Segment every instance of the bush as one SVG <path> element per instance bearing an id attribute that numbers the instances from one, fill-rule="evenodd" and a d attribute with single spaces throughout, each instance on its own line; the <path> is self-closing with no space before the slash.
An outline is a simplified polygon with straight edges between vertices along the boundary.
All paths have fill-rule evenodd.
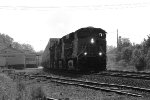
<path id="1" fill-rule="evenodd" d="M 149 69 L 150 67 L 150 47 L 148 51 L 148 52 L 145 58 L 146 60 L 146 68 Z"/>
<path id="2" fill-rule="evenodd" d="M 146 67 L 146 63 L 145 56 L 142 50 L 143 49 L 139 49 L 135 48 L 132 54 L 132 62 L 131 60 L 132 64 L 134 64 L 137 70 L 140 71 L 145 69 Z"/>
<path id="3" fill-rule="evenodd" d="M 116 62 L 120 61 L 122 58 L 122 53 L 121 52 L 117 52 L 116 55 Z"/>
<path id="4" fill-rule="evenodd" d="M 138 61 L 135 65 L 136 69 L 139 71 L 141 71 L 145 69 L 146 65 L 144 57 L 140 57 L 138 60 Z"/>
<path id="5" fill-rule="evenodd" d="M 125 60 L 121 60 L 117 63 L 121 66 L 126 67 L 127 65 L 126 61 Z"/>
<path id="6" fill-rule="evenodd" d="M 35 87 L 37 88 L 33 87 L 31 93 L 31 100 L 41 100 L 39 99 L 43 100 L 46 96 L 41 87 Z"/>
<path id="7" fill-rule="evenodd" d="M 124 47 L 122 50 L 122 59 L 124 59 L 126 63 L 129 63 L 132 57 L 132 52 L 133 50 L 131 46 L 127 47 Z"/>
<path id="8" fill-rule="evenodd" d="M 24 98 L 25 91 L 26 92 L 25 88 L 25 84 L 23 82 L 19 81 L 18 83 L 17 81 L 17 89 L 18 93 L 17 91 L 17 96 L 16 100 L 24 100 L 25 96 Z"/>

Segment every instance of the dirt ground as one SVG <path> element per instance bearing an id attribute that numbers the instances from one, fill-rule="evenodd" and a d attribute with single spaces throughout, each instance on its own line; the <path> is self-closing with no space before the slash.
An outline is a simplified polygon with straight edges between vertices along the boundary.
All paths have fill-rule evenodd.
<path id="1" fill-rule="evenodd" d="M 48 81 L 43 82 L 37 82 L 37 80 L 33 79 L 34 80 L 24 79 L 16 79 L 14 80 L 9 77 L 7 73 L 2 73 L 1 71 L 0 76 L 0 100 L 39 100 L 40 97 L 44 96 L 61 100 L 150 100 L 146 98 L 135 97 L 124 95 L 120 95 L 115 93 L 109 92 L 100 91 L 96 90 L 89 89 L 81 87 L 66 85 L 52 82 Z M 25 71 L 21 70 L 21 72 L 33 73 L 40 72 L 41 72 L 41 70 L 33 69 L 26 69 Z M 18 72 L 19 72 L 19 70 L 15 71 Z"/>

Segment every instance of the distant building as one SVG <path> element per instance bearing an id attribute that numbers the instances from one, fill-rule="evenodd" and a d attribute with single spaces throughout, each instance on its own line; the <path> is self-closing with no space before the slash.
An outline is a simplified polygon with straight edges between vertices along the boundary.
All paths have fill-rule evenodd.
<path id="1" fill-rule="evenodd" d="M 4 68 L 4 66 L 9 68 L 10 67 L 20 67 L 21 68 L 22 66 L 22 69 L 25 65 L 25 56 L 24 52 L 21 51 L 13 48 L 11 47 L 7 47 L 5 48 L 0 51 L 0 56 L 2 60 L 3 58 L 4 63 L 3 61 L 3 64 L 0 65 L 3 66 Z"/>
<path id="2" fill-rule="evenodd" d="M 30 68 L 37 67 L 37 62 L 38 62 L 36 53 L 25 53 L 25 67 Z"/>
<path id="3" fill-rule="evenodd" d="M 4 39 L 0 34 L 0 50 L 1 50 L 7 47 L 8 46 L 4 43 Z"/>
<path id="4" fill-rule="evenodd" d="M 1 67 L 14 68 L 20 68 L 18 69 L 29 67 L 37 67 L 37 57 L 36 53 L 32 53 L 26 52 L 13 48 L 10 46 L 9 46 L 5 48 L 0 50 L 0 65 Z"/>

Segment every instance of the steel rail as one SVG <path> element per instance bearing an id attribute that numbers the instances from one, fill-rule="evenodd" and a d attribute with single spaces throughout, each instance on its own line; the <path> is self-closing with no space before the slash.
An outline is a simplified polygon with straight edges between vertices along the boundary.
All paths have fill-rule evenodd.
<path id="1" fill-rule="evenodd" d="M 104 72 L 100 73 L 93 74 L 95 75 L 100 75 L 109 76 L 122 77 L 130 78 L 137 79 L 144 79 L 142 80 L 146 79 L 144 80 L 150 80 L 150 75 L 143 75 L 139 74 L 138 76 L 138 73 L 134 74 L 136 73 L 130 74 L 132 73 L 129 73 L 125 72 L 127 73 L 115 72 L 117 73 L 113 72 L 114 73 L 108 72 Z"/>
<path id="2" fill-rule="evenodd" d="M 49 81 L 51 81 L 63 84 L 74 85 L 80 86 L 88 88 L 96 89 L 97 90 L 101 90 L 109 92 L 114 92 L 119 94 L 130 95 L 131 96 L 142 97 L 142 95 L 141 94 L 126 92 L 124 91 L 111 89 L 99 87 L 95 86 L 89 85 L 88 84 L 98 85 L 113 86 L 119 87 L 133 89 L 137 89 L 135 90 L 139 89 L 139 87 L 135 87 L 123 85 L 110 84 L 106 83 L 101 83 L 89 81 L 85 80 L 87 81 L 82 80 L 72 79 L 63 78 L 48 76 L 44 75 L 40 75 L 37 77 L 45 77 L 47 79 L 52 79 Z M 75 82 L 83 82 L 81 83 L 72 83 L 73 80 Z M 62 82 L 62 80 L 65 81 L 71 81 L 71 82 Z M 143 89 L 141 89 L 139 90 L 145 91 L 144 87 Z M 148 92 L 150 91 L 148 90 L 147 90 Z M 38 76 L 33 76 L 36 77 Z"/>
<path id="3" fill-rule="evenodd" d="M 70 81 L 70 82 L 63 82 L 62 80 L 58 80 L 57 78 L 53 78 L 57 80 L 52 80 L 50 81 L 60 83 L 62 84 L 73 85 L 84 87 L 87 88 L 89 88 L 97 90 L 101 90 L 109 92 L 114 92 L 119 94 L 130 95 L 131 96 L 142 97 L 142 95 L 140 94 L 127 92 L 119 90 L 115 90 L 101 87 L 90 85 L 86 84 L 88 83 L 85 84 L 85 82 L 81 83 L 75 83 L 71 82 L 71 81 L 74 81 L 75 82 L 75 80 L 64 80 L 66 81 Z"/>
<path id="4" fill-rule="evenodd" d="M 69 80 L 65 78 L 53 77 L 48 76 L 47 78 L 59 79 L 62 80 L 71 81 L 82 82 L 92 84 L 98 85 L 102 85 L 115 86 L 122 88 L 126 88 L 138 90 L 148 92 L 150 92 L 150 89 L 137 87 L 125 85 L 114 84 L 102 83 L 95 82 L 86 80 L 84 82 L 84 80 L 70 79 Z"/>

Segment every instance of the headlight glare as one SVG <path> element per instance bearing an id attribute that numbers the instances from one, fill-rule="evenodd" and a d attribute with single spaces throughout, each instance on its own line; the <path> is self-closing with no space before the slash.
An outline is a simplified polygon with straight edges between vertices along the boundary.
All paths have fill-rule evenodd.
<path id="1" fill-rule="evenodd" d="M 87 52 L 84 52 L 85 57 L 87 54 Z"/>
<path id="2" fill-rule="evenodd" d="M 95 42 L 93 38 L 91 38 L 91 43 L 93 44 Z"/>
<path id="3" fill-rule="evenodd" d="M 102 52 L 99 52 L 99 56 L 102 56 Z"/>

